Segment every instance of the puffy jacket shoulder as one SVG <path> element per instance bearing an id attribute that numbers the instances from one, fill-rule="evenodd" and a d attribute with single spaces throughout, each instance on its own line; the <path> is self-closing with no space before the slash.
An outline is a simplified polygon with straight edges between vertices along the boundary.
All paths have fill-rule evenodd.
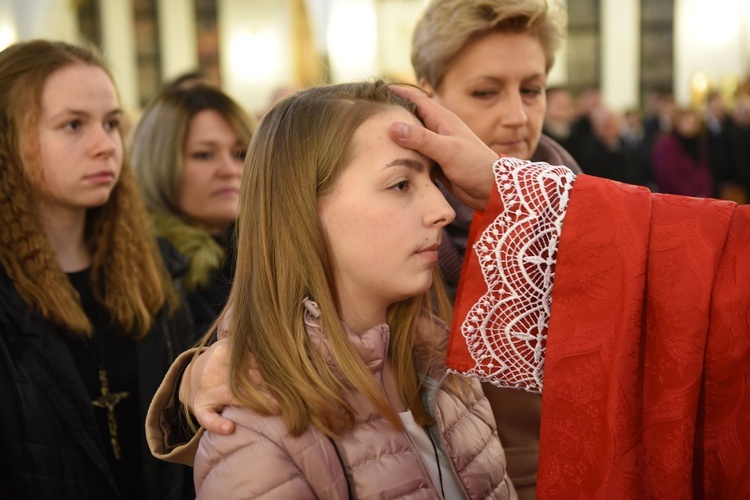
<path id="1" fill-rule="evenodd" d="M 469 498 L 516 499 L 516 492 L 507 474 L 505 453 L 496 433 L 494 416 L 488 401 L 484 396 L 479 382 L 475 380 L 463 380 L 460 389 L 460 397 L 454 391 L 445 389 L 437 392 L 435 396 L 435 410 L 442 430 L 446 455 L 455 466 L 460 481 L 467 490 Z"/>
<path id="2" fill-rule="evenodd" d="M 311 430 L 296 438 L 290 435 L 282 418 L 278 416 L 262 416 L 246 408 L 229 407 L 224 410 L 223 415 L 236 423 L 235 432 L 228 436 L 209 433 L 203 435 L 195 460 L 195 484 L 200 498 L 226 498 L 242 491 L 243 498 L 347 498 L 347 486 L 345 477 L 332 444 L 321 432 Z"/>

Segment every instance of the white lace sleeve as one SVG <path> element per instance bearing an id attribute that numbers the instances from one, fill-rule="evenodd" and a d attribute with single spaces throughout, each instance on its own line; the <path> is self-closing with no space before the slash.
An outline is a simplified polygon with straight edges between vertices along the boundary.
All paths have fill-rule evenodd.
<path id="1" fill-rule="evenodd" d="M 569 196 L 575 176 L 567 167 L 536 163 L 510 158 L 501 158 L 493 167 L 498 191 L 504 208 L 501 214 L 487 227 L 473 247 L 478 257 L 487 291 L 470 310 L 460 328 L 472 357 L 477 364 L 466 373 L 499 386 L 521 388 L 531 392 L 542 392 L 546 337 L 550 312 L 556 253 Z"/>

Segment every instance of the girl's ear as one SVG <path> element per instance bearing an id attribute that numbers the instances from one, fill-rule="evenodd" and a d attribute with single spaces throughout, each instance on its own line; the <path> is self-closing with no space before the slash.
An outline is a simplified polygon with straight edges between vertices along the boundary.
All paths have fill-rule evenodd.
<path id="1" fill-rule="evenodd" d="M 418 80 L 418 86 L 427 93 L 430 98 L 434 97 L 435 92 L 433 88 L 424 78 L 420 77 Z"/>

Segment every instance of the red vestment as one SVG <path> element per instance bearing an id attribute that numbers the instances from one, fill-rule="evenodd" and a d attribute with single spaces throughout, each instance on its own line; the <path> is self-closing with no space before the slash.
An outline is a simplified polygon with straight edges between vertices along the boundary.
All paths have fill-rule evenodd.
<path id="1" fill-rule="evenodd" d="M 467 256 L 459 289 L 448 355 L 449 367 L 467 374 L 485 370 L 484 380 L 498 378 L 476 354 L 490 348 L 505 356 L 510 349 L 529 361 L 535 352 L 543 357 L 542 415 L 537 498 L 750 498 L 750 208 L 725 201 L 654 194 L 645 189 L 580 174 L 561 200 L 564 216 L 552 266 L 551 305 L 537 332 L 525 335 L 494 335 L 495 330 L 511 330 L 514 314 L 502 309 L 499 320 L 476 317 L 489 312 L 482 304 L 491 295 L 509 296 L 513 293 L 497 288 L 475 248 Z M 472 232 L 473 242 L 506 211 L 508 201 L 494 192 L 486 211 L 475 216 Z M 499 251 L 484 253 L 497 259 L 497 268 L 520 266 L 511 253 Z M 538 217 L 521 221 L 532 233 L 539 225 Z M 484 350 L 466 347 L 479 337 Z M 525 268 L 531 275 L 539 266 L 539 259 Z"/>

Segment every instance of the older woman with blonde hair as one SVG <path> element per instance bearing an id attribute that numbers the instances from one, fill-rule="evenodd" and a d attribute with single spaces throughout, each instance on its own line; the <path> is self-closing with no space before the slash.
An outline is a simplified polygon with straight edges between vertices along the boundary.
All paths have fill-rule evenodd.
<path id="1" fill-rule="evenodd" d="M 209 328 L 225 303 L 230 288 L 234 265 L 232 234 L 237 215 L 240 183 L 245 153 L 255 124 L 238 103 L 218 88 L 198 84 L 185 88 L 170 86 L 154 99 L 144 111 L 130 141 L 131 156 L 145 202 L 157 234 L 172 243 L 189 261 L 189 268 L 184 280 L 189 305 L 196 324 L 196 339 Z"/>
<path id="2" fill-rule="evenodd" d="M 432 0 L 427 6 L 414 31 L 412 45 L 412 62 L 419 86 L 438 102 L 459 116 L 481 140 L 498 154 L 570 166 L 578 170 L 576 162 L 563 148 L 542 133 L 546 104 L 547 75 L 553 64 L 565 32 L 566 14 L 559 2 L 543 0 Z M 448 285 L 454 289 L 457 285 L 472 211 L 458 201 L 445 190 L 452 205 L 457 211 L 457 219 L 448 228 L 441 250 L 441 267 Z"/>
<path id="3" fill-rule="evenodd" d="M 557 143 L 542 134 L 545 113 L 547 77 L 564 36 L 568 16 L 558 0 L 433 0 L 427 6 L 414 31 L 412 45 L 412 62 L 419 86 L 436 101 L 454 113 L 487 145 L 497 154 L 567 166 L 576 172 L 580 170 L 575 160 Z M 501 388 L 485 382 L 484 387 L 496 417 L 499 433 L 508 457 L 508 470 L 521 498 L 534 498 L 540 427 L 541 395 Z M 444 194 L 457 214 L 456 219 L 445 229 L 441 243 L 439 265 L 449 287 L 454 294 L 459 282 L 473 211 L 444 188 Z"/>

